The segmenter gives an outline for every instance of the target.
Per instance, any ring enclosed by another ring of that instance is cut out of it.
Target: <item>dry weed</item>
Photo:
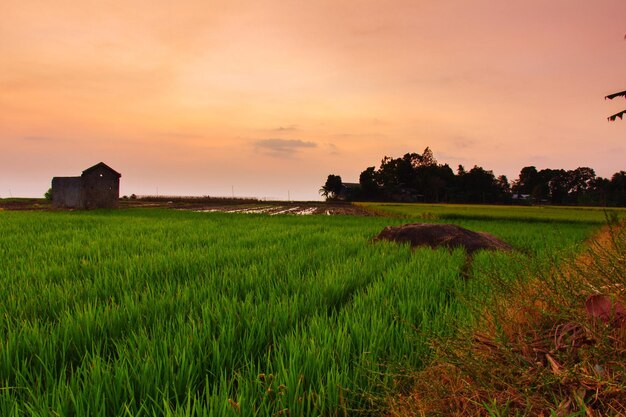
[[[434,363],[416,376],[416,386],[409,395],[392,398],[390,416],[611,416],[626,415],[626,228],[623,224],[607,226],[591,243],[584,254],[568,263],[546,272],[546,276],[515,283],[499,283],[499,289],[488,302],[477,327],[461,330],[459,335],[451,339],[434,342],[436,353]]]

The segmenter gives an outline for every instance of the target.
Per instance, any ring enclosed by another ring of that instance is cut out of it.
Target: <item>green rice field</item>
[[[369,208],[383,214],[391,214],[413,218],[448,220],[462,220],[466,219],[487,220],[512,220],[526,222],[595,223],[602,224],[612,217],[621,218],[626,217],[626,209],[622,208],[584,207],[536,206],[513,206],[449,204],[418,204],[396,203],[355,203],[361,206]]]
[[[98,210],[86,212],[0,211],[0,416],[311,416],[360,415],[380,412],[385,396],[408,388],[410,371],[422,367],[429,359],[428,337],[448,334],[457,322],[471,321],[473,314],[463,301],[468,294],[488,290],[489,275],[521,280],[530,271],[549,267],[580,249],[582,242],[606,221],[602,210],[370,204],[366,207],[399,217],[310,216],[208,213],[159,209]],[[514,253],[481,252],[474,256],[470,279],[460,276],[466,258],[463,251],[430,250],[370,241],[383,227],[411,221],[444,221],[496,235],[517,248]]]

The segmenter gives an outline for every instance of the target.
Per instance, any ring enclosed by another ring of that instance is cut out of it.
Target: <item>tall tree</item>
[[[424,166],[433,166],[437,165],[437,162],[432,151],[429,147],[426,147],[422,154],[421,159],[421,165]]]
[[[380,185],[388,195],[399,194],[416,194],[415,184],[416,180],[415,175],[415,167],[420,166],[421,162],[421,155],[414,153],[408,153],[400,158],[393,158],[386,156],[382,159],[377,175]]]
[[[568,171],[569,183],[569,187],[568,191],[571,196],[576,199],[590,189],[591,182],[596,178],[595,172],[592,168],[586,167],[579,167],[574,170]]]
[[[509,203],[513,200],[511,192],[530,195],[535,203],[602,205],[626,206],[626,171],[617,172],[610,180],[596,176],[595,171],[588,167],[580,167],[573,170],[555,169],[548,168],[539,170],[534,166],[523,167],[518,178],[511,184],[505,175],[496,176],[491,171],[475,165],[469,172],[459,164],[456,175],[447,164],[438,164],[428,147],[422,154],[408,153],[399,158],[383,157],[379,169],[373,166],[364,170],[359,177],[360,188],[349,195],[339,176],[330,175],[320,192],[329,199],[340,197],[345,199],[421,202],[474,203]]]
[[[549,179],[548,182],[549,198],[552,204],[564,204],[567,202],[569,189],[568,188],[568,174],[566,170],[560,169],[550,170],[550,175],[545,177]]]
[[[539,177],[538,172],[535,166],[528,166],[521,169],[518,179],[514,181],[512,189],[515,193],[532,195],[534,189],[539,182]]]
[[[610,190],[611,200],[612,204],[619,206],[626,206],[626,171],[620,171],[612,176],[610,183]]]
[[[465,196],[466,202],[483,204],[488,203],[494,203],[500,201],[501,191],[497,181],[492,171],[483,168],[476,165],[459,179]]]
[[[511,191],[511,187],[507,177],[505,175],[501,175],[497,177],[496,183],[503,193],[510,193]]]
[[[342,191],[343,187],[343,183],[341,177],[337,175],[330,174],[328,177],[326,182],[319,191],[321,195],[322,195],[328,200],[336,199]]]
[[[381,198],[381,192],[380,185],[378,181],[378,176],[375,167],[372,166],[367,168],[360,174],[359,181],[361,188],[362,198],[366,199],[372,199],[377,200]]]

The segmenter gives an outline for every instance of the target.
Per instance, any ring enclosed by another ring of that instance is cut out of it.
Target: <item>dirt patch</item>
[[[239,199],[203,198],[144,198],[131,199],[122,197],[119,201],[119,208],[165,208],[209,212],[279,215],[285,214],[298,215],[342,215],[365,216],[375,216],[376,214],[356,205],[342,202],[324,202],[260,201]],[[49,201],[42,199],[0,199],[0,210],[50,210],[63,211],[63,209],[53,209]]]
[[[284,205],[226,206],[213,206],[201,208],[194,208],[193,211],[206,212],[218,212],[233,213],[254,214],[281,215],[287,214],[296,215],[369,215],[356,207],[346,206],[319,206],[313,205],[301,204],[299,205]]]
[[[511,251],[513,248],[505,242],[487,233],[481,232],[474,232],[456,225],[446,224],[413,223],[395,227],[391,226],[387,227],[376,236],[373,241],[385,240],[403,243],[408,243],[413,247],[427,246],[433,248],[444,247],[450,249],[461,247],[465,249],[470,255],[479,250],[492,250]]]
[[[29,198],[12,198],[8,199],[0,199],[0,210],[27,210],[31,211],[36,210],[47,210],[51,209],[51,203],[47,200],[43,199]]]
[[[374,214],[354,205],[348,204],[316,203],[305,202],[301,203],[291,202],[269,202],[271,203],[247,204],[238,205],[236,204],[225,205],[221,204],[202,204],[182,206],[171,204],[167,207],[202,212],[218,212],[231,213],[254,214],[281,215],[344,215],[367,216],[373,216]]]
[[[164,197],[145,196],[137,198],[120,198],[120,207],[128,208],[137,207],[156,207],[189,210],[201,212],[213,212],[278,215],[285,214],[302,215],[340,215],[375,216],[376,213],[371,212],[362,207],[347,202],[339,201],[326,202],[320,201],[269,201],[250,198],[193,197]]]

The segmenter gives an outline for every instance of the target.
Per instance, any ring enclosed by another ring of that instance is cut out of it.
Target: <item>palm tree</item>
[[[610,121],[615,121],[618,116],[621,120],[626,113],[626,109],[622,111],[617,113],[613,115],[608,117],[609,122]],[[609,99],[612,100],[613,98],[620,97],[625,97],[626,99],[626,91],[621,91],[623,92],[614,93],[606,96],[605,99]],[[624,39],[626,39],[626,35],[625,34]]]
[[[333,200],[338,198],[343,188],[344,188],[342,180],[340,176],[331,174],[328,177],[326,182],[319,191],[321,195],[322,195],[328,200]]]
[[[608,117],[609,122],[610,121],[615,121],[618,116],[621,120],[626,113],[626,109],[622,111],[617,113],[613,115]],[[626,91],[621,91],[623,92],[614,93],[606,96],[605,99],[609,99],[612,100],[613,98],[620,97],[625,97],[626,99]]]

